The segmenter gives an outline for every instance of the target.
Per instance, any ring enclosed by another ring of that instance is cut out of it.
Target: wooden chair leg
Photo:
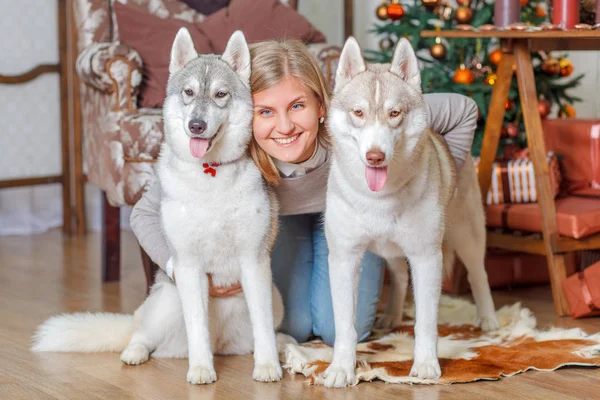
[[[83,235],[87,232],[85,209],[85,198],[84,194],[86,178],[83,168],[82,123],[81,106],[81,84],[76,72],[77,46],[77,32],[74,17],[73,7],[70,7],[71,18],[69,19],[70,31],[70,44],[72,63],[71,67],[73,88],[72,89],[73,117],[73,161],[75,204],[75,230],[78,235]]]
[[[566,278],[566,271],[564,259],[564,255],[554,253],[558,247],[558,231],[554,196],[552,192],[548,165],[546,161],[546,149],[543,136],[541,119],[538,109],[538,103],[530,51],[526,41],[517,41],[514,45],[514,51],[516,60],[518,84],[529,148],[535,175],[538,197],[541,213],[542,230],[545,252],[548,262],[548,266],[556,312],[560,316],[569,315],[569,307],[562,289],[562,283]]]
[[[159,269],[158,265],[154,263],[148,255],[140,245],[142,261],[146,278],[147,286],[147,293],[149,293],[151,287],[155,281],[155,275],[158,269]]]
[[[119,281],[120,277],[120,208],[111,206],[108,201],[105,192],[102,192],[102,254],[103,276],[103,282]]]

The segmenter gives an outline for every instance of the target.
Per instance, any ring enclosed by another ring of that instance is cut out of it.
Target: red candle
[[[558,25],[564,29],[573,29],[575,25],[579,23],[579,0],[553,0],[553,24]]]

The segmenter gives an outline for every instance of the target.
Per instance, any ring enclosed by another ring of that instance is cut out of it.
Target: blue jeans
[[[276,243],[272,255],[272,268],[274,281],[283,298],[285,313],[283,322],[279,330],[290,335],[300,342],[305,342],[311,335],[320,336],[327,345],[334,345],[335,332],[328,266],[328,250],[321,213],[286,216],[279,217],[280,227]],[[368,251],[362,259],[357,303],[356,326],[359,341],[365,340],[370,334],[374,322],[384,275],[384,260]]]

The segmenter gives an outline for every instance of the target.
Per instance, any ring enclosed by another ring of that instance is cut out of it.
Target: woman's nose
[[[278,116],[276,125],[276,129],[279,133],[284,135],[293,133],[295,126],[293,122],[286,113],[280,113]]]

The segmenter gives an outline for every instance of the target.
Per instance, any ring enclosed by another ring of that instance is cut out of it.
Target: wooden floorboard
[[[308,386],[302,376],[285,374],[283,382],[270,384],[256,383],[251,379],[253,363],[251,356],[215,357],[215,366],[219,380],[214,384],[206,386],[193,386],[186,383],[187,359],[153,359],[146,364],[136,367],[124,366],[116,353],[91,354],[33,353],[29,351],[30,339],[37,325],[50,316],[61,312],[92,311],[133,312],[145,297],[145,280],[138,245],[130,233],[123,233],[121,282],[101,284],[100,239],[98,234],[68,238],[57,230],[34,236],[0,237],[0,399],[220,399],[245,399],[268,400],[291,399],[372,399],[381,400],[405,398],[410,399],[483,399],[600,399],[600,370],[588,368],[569,368],[553,372],[530,372],[498,381],[483,382],[446,386],[409,386],[385,384],[381,382],[363,383],[353,388],[337,390]],[[579,327],[590,333],[600,331],[600,318],[577,320],[555,317],[549,285],[535,288],[493,291],[497,306],[521,302],[535,313],[539,326]]]

